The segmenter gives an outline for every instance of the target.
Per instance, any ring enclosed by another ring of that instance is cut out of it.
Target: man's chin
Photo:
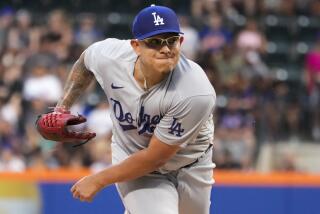
[[[159,66],[155,68],[157,69],[159,73],[164,73],[162,74],[169,73],[172,69],[173,71],[174,66],[172,66],[174,65],[170,66],[167,64],[164,66]]]
[[[162,71],[162,73],[165,73],[166,71],[170,71],[175,67],[174,63],[170,62],[172,61],[167,60],[163,60],[163,62],[159,62],[159,61],[156,63],[154,65],[157,70]]]

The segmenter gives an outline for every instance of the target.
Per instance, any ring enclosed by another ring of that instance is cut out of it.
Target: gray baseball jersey
[[[181,55],[177,66],[170,73],[167,78],[151,88],[147,90],[143,90],[138,84],[134,78],[134,67],[137,57],[130,44],[130,40],[120,40],[111,38],[95,43],[86,49],[84,59],[86,68],[94,73],[95,77],[103,89],[106,94],[112,110],[111,117],[113,121],[113,133],[112,142],[118,145],[128,156],[133,153],[147,147],[153,134],[164,143],[171,145],[180,145],[181,150],[158,171],[164,173],[178,169],[193,162],[201,156],[213,139],[213,129],[212,114],[214,107],[216,95],[214,90],[201,67],[194,62],[189,60]]]

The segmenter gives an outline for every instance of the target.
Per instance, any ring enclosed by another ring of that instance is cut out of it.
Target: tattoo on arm
[[[57,105],[57,107],[65,107],[66,109],[70,109],[70,108],[76,100],[84,91],[90,84],[94,77],[93,73],[86,68],[84,62],[84,56],[83,53],[73,66],[66,82],[64,89],[63,96],[60,100]]]

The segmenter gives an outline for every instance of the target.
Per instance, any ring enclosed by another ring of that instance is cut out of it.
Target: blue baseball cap
[[[151,37],[158,34],[165,33],[171,33],[184,34],[180,30],[180,28],[177,15],[173,10],[167,7],[152,5],[148,7],[141,10],[136,16],[133,22],[132,28],[132,32],[135,39],[142,40],[146,38]]]

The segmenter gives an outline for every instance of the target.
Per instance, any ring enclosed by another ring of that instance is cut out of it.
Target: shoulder
[[[93,49],[102,48],[102,49],[106,47],[111,48],[125,46],[125,45],[130,43],[130,40],[122,40],[114,38],[108,38],[94,43],[90,45],[87,49]]]
[[[110,38],[97,42],[94,43],[87,48],[84,53],[85,53],[85,57],[89,56],[94,57],[95,61],[99,59],[99,57],[113,59],[121,58],[122,60],[126,60],[126,59],[131,57],[134,53],[134,52],[130,44],[130,40],[122,40],[114,38]]]
[[[215,91],[207,76],[204,71],[197,63],[193,61],[188,59],[182,55],[177,66],[174,71],[172,75],[172,79],[169,87],[173,90],[180,99],[185,99],[190,97],[199,96],[203,96],[207,95],[216,97]]]

